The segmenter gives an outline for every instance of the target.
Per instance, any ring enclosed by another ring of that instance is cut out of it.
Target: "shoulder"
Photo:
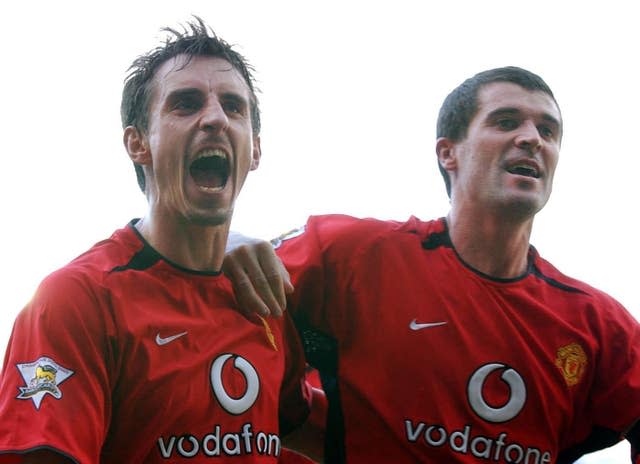
[[[432,221],[424,222],[415,217],[410,217],[407,221],[384,220],[373,218],[359,218],[347,215],[332,214],[326,215],[310,216],[304,226],[282,235],[275,242],[276,247],[285,241],[298,237],[317,240],[321,247],[338,246],[356,247],[360,248],[365,245],[387,237],[396,237],[400,235],[411,235],[423,237],[432,231],[442,227],[442,221]]]
[[[606,301],[615,301],[611,296],[581,280],[571,277],[563,273],[548,261],[540,256],[535,248],[531,247],[534,258],[534,273],[537,277],[558,288],[566,291],[569,293],[581,294],[588,298]]]
[[[128,245],[124,242],[132,232],[125,229],[120,229],[107,239],[99,242],[64,266],[45,277],[38,287],[32,300],[25,309],[38,312],[50,312],[54,311],[62,317],[64,312],[73,312],[87,309],[87,305],[96,306],[104,297],[107,286],[105,282],[110,272],[119,265],[127,262],[135,252],[133,243]]]
[[[583,281],[566,275],[549,262],[539,256],[536,252],[534,273],[549,285],[559,290],[573,303],[572,307],[580,311],[594,323],[599,325],[604,331],[622,329],[625,333],[630,331],[637,333],[640,326],[638,322],[620,302],[608,293],[593,286]]]

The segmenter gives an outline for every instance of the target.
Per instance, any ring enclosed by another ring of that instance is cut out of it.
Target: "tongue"
[[[201,187],[216,188],[224,186],[225,181],[223,176],[217,170],[211,169],[197,169],[192,168],[190,171],[192,177],[197,185]]]

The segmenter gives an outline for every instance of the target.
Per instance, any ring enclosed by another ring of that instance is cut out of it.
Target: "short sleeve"
[[[348,293],[351,276],[351,269],[350,265],[362,240],[369,232],[369,223],[359,219],[344,215],[328,215],[324,216],[311,216],[304,227],[293,231],[275,241],[276,251],[289,272],[295,289],[293,295],[289,297],[288,308],[292,313],[297,324],[301,320],[326,334],[339,335],[347,325],[346,316],[335,309],[343,304],[343,299]]]
[[[607,311],[603,313],[601,351],[591,396],[592,422],[597,425],[625,433],[640,417],[640,326],[637,320],[620,305],[614,301]]]
[[[100,451],[110,422],[111,400],[111,378],[113,355],[109,340],[114,331],[105,303],[98,286],[89,281],[86,276],[63,269],[49,276],[40,286],[33,299],[22,311],[16,319],[6,352],[0,384],[0,453],[22,452],[43,447],[51,448],[82,463],[99,462]]]

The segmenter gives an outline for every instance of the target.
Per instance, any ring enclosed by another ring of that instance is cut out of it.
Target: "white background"
[[[218,0],[163,2],[123,2],[4,2],[0,8],[1,167],[0,172],[1,230],[0,352],[1,356],[15,316],[44,276],[146,210],[121,141],[119,107],[122,82],[129,63],[158,42],[162,25],[174,26],[198,14],[257,67],[263,115],[262,164],[250,177],[236,209],[234,229],[269,238],[304,222],[306,215],[331,212],[402,220],[413,214],[425,219],[447,214],[448,202],[434,155],[435,119],[444,96],[464,79],[483,69],[514,64],[538,73],[552,86],[566,122],[563,146],[552,200],[538,218],[532,240],[541,253],[564,272],[609,292],[640,318],[638,227],[640,162],[638,120],[640,72],[638,49],[640,39],[632,2],[492,1],[280,1]],[[591,458],[588,462],[627,462],[625,445]]]

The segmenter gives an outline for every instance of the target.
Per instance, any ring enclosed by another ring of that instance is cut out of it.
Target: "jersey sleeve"
[[[288,308],[293,314],[296,325],[300,326],[301,318],[304,325],[308,324],[326,334],[336,334],[346,326],[345,315],[335,310],[340,299],[347,293],[350,279],[349,259],[354,259],[359,242],[366,234],[367,223],[363,220],[343,215],[329,215],[327,216],[311,216],[304,227],[293,231],[281,237],[274,242],[277,254],[283,262],[289,273],[295,289],[288,302]]]
[[[321,313],[324,303],[325,270],[321,244],[320,245],[315,222],[310,218],[305,226],[285,234],[274,241],[274,246],[278,255],[283,262],[289,273],[295,290],[293,294],[289,296],[288,305],[288,310],[296,316],[300,316],[300,308],[304,308],[305,315]]]
[[[113,358],[109,335],[114,333],[114,328],[102,307],[104,299],[97,288],[84,275],[63,269],[53,274],[43,281],[32,300],[22,311],[16,319],[6,352],[0,384],[0,462],[16,462],[16,454],[45,447],[56,451],[81,463],[99,462],[100,451],[110,422],[111,400],[111,376]]]
[[[640,418],[640,323],[619,304],[614,301],[608,305],[608,311],[603,312],[602,329],[601,354],[598,364],[591,399],[593,423],[625,434]]]

